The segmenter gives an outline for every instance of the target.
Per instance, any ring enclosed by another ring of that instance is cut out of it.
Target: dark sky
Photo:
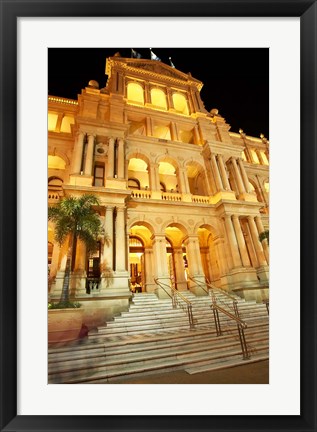
[[[262,132],[269,139],[269,49],[262,48],[159,48],[152,47],[152,51],[168,65],[170,56],[176,68],[185,73],[191,72],[192,76],[202,81],[204,85],[201,91],[201,96],[207,110],[217,108],[221,114],[231,126],[231,132],[237,132],[241,127],[246,134],[259,137]],[[106,58],[113,55],[119,51],[122,57],[131,57],[131,50],[127,48],[48,48],[48,94],[75,99],[87,85],[89,80],[93,79],[99,82],[100,87],[104,87],[106,82],[105,67]],[[146,59],[150,59],[150,48],[142,48],[132,47]]]

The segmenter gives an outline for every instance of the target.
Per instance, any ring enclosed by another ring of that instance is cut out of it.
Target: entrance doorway
[[[141,292],[145,291],[145,274],[144,251],[144,245],[142,241],[138,237],[130,236],[129,239],[129,252],[130,274],[130,278],[131,288],[132,292]]]

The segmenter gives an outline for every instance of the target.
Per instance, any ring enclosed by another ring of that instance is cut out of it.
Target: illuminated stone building
[[[127,308],[132,291],[153,292],[162,297],[167,295],[154,280],[174,285],[177,290],[184,291],[191,289],[197,295],[205,295],[193,281],[207,281],[247,299],[263,300],[268,298],[268,274],[269,252],[267,241],[259,242],[259,234],[268,228],[269,198],[269,141],[263,136],[256,138],[248,136],[242,131],[230,133],[230,126],[216,109],[206,110],[199,93],[204,83],[193,77],[159,61],[127,58],[117,55],[106,60],[107,85],[101,89],[96,81],[90,81],[75,101],[56,96],[48,97],[48,204],[52,205],[64,196],[92,193],[99,197],[101,205],[98,211],[111,242],[108,246],[101,237],[99,250],[92,256],[87,256],[84,246],[78,241],[72,295],[88,307],[105,307],[108,316]],[[54,226],[49,222],[49,240],[50,296],[54,300],[60,297],[65,270],[67,247],[54,243]]]

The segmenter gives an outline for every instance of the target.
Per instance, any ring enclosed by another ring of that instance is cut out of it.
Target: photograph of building
[[[106,80],[102,84],[92,78],[78,92],[77,99],[48,93],[48,206],[53,207],[69,197],[79,198],[87,194],[93,194],[99,202],[92,209],[99,217],[104,232],[98,238],[98,247],[92,251],[87,250],[84,241],[77,239],[71,273],[67,273],[68,240],[60,245],[56,239],[56,227],[54,221],[48,221],[48,296],[50,304],[59,303],[67,277],[70,300],[81,304],[82,326],[86,331],[80,342],[57,339],[49,346],[49,382],[87,382],[102,383],[142,373],[179,370],[192,374],[228,366],[268,360],[269,356],[269,140],[260,130],[258,137],[248,135],[241,128],[231,132],[230,119],[223,117],[221,107],[206,109],[207,101],[202,100],[201,91],[204,84],[199,77],[178,69],[171,58],[166,64],[158,56],[162,51],[152,48],[147,59],[134,49],[129,56],[122,56],[119,49],[105,59]],[[105,345],[107,340],[110,352],[103,357],[97,346]],[[121,369],[116,357],[119,352],[126,357]]]

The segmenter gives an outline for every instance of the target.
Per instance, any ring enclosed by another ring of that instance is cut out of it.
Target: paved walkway
[[[179,371],[169,372],[144,376],[142,377],[116,380],[112,380],[111,383],[124,384],[269,384],[269,361],[267,360],[248,364],[244,366],[237,366],[225,369],[214,371],[204,372],[191,375],[183,371]]]

